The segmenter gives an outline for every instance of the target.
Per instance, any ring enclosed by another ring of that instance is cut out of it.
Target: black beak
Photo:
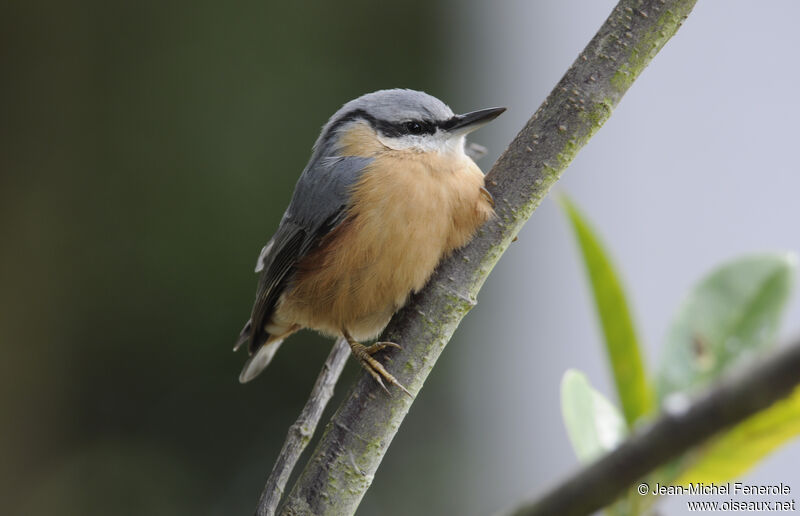
[[[504,107],[499,107],[480,110],[461,115],[456,115],[445,123],[442,128],[447,131],[454,134],[467,134],[479,128],[495,119],[507,109]]]

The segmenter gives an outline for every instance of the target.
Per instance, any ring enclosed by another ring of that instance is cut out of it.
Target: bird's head
[[[316,152],[326,155],[350,155],[370,157],[387,150],[422,153],[434,152],[446,154],[452,153],[463,154],[466,135],[491,121],[503,112],[506,108],[489,108],[461,115],[457,115],[445,104],[435,97],[419,91],[403,89],[379,90],[365,95],[347,103],[333,115],[324,127],[315,145]]]

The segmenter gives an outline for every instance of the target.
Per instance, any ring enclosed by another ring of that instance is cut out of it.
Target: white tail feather
[[[284,340],[280,339],[265,344],[260,347],[255,354],[248,358],[240,374],[239,379],[240,383],[246,383],[252,380],[262,372],[269,364],[283,341]]]

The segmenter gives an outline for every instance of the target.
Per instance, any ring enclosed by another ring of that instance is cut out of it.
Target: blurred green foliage
[[[557,197],[569,219],[581,250],[583,260],[591,286],[599,321],[603,331],[605,347],[612,368],[615,383],[626,421],[631,425],[640,417],[651,411],[653,407],[653,395],[642,358],[638,339],[624,290],[612,263],[600,240],[578,208],[564,195]]]
[[[793,286],[797,258],[792,254],[763,254],[744,257],[722,265],[703,278],[690,292],[668,330],[659,377],[661,399],[666,400],[668,396],[692,394],[720,375],[758,357],[775,346],[780,322]],[[679,482],[726,482],[744,473],[781,445],[800,434],[800,393],[796,392],[791,396],[778,402],[715,438],[682,461]]]
[[[441,61],[442,16],[436,3],[418,1],[398,3],[210,2],[12,2],[2,8],[3,111],[0,187],[1,281],[0,339],[3,343],[0,442],[0,514],[249,514],[289,425],[299,412],[330,345],[309,333],[293,338],[262,380],[243,387],[235,381],[244,357],[231,354],[231,346],[250,309],[257,279],[252,272],[256,256],[276,226],[321,126],[341,104],[363,93],[386,87],[414,87],[448,98],[434,64]]]
[[[685,404],[688,398],[720,376],[773,347],[777,338],[777,330],[793,285],[797,259],[790,252],[747,256],[731,261],[712,271],[692,288],[668,331],[657,382],[660,403],[670,403],[669,397],[682,398],[673,401]],[[800,434],[800,390],[796,390],[792,395],[726,431],[651,475],[661,483],[724,482],[743,474],[782,444]],[[628,369],[643,370],[640,354],[632,331],[609,332],[608,327],[633,328],[629,309],[616,272],[598,238],[580,211],[564,196],[561,203],[578,241],[606,338],[619,398],[623,401],[639,397],[640,385],[626,380]],[[569,369],[562,379],[562,411],[569,437],[579,459],[587,462],[610,450],[623,436],[615,419],[615,410],[603,396],[592,388],[583,373]],[[608,509],[609,514],[642,514],[652,502],[652,497],[639,497],[632,491]],[[608,343],[615,337],[623,342]]]
[[[577,457],[581,462],[589,463],[605,453],[612,450],[624,440],[628,433],[626,423],[619,410],[604,396],[592,387],[584,374],[576,370],[567,370],[563,377],[561,387],[561,399],[564,422]]]
[[[668,330],[658,377],[659,396],[662,400],[670,394],[692,392],[702,387],[744,359],[766,351],[774,345],[781,317],[792,287],[795,262],[793,255],[781,254],[766,254],[745,257],[723,265],[708,275],[692,289]]]
[[[796,388],[791,395],[750,418],[714,439],[700,450],[687,470],[682,473],[676,483],[687,484],[691,482],[716,483],[720,484],[736,478],[746,472],[766,456],[790,440],[800,435],[800,388]]]

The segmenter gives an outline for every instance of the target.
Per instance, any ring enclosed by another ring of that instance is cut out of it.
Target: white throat
[[[453,135],[438,129],[434,134],[412,135],[405,135],[397,137],[389,137],[378,134],[379,141],[385,146],[394,150],[409,150],[421,152],[437,152],[441,154],[446,154],[463,155],[465,147],[465,135]]]

